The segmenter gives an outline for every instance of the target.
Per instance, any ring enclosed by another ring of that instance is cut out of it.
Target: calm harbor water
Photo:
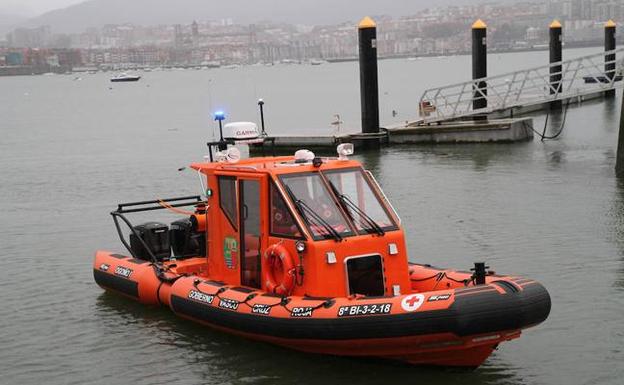
[[[507,144],[407,146],[356,155],[377,177],[402,217],[412,261],[464,269],[483,259],[497,272],[524,275],[540,281],[550,290],[554,307],[547,322],[525,332],[520,339],[502,345],[482,367],[473,372],[410,367],[391,363],[304,354],[217,333],[174,316],[167,309],[149,308],[105,293],[93,282],[91,264],[95,249],[122,250],[108,213],[120,202],[198,192],[195,174],[177,169],[201,158],[214,126],[209,113],[223,107],[232,120],[257,120],[256,98],[264,97],[270,133],[330,133],[333,114],[340,114],[347,127],[358,127],[359,107],[357,62],[313,66],[246,67],[229,70],[148,72],[139,83],[110,86],[107,74],[60,76],[0,78],[0,261],[0,384],[230,384],[315,383],[542,384],[621,384],[624,373],[624,184],[613,173],[620,99],[570,107],[564,132],[558,141]],[[470,57],[380,61],[382,121],[386,123],[413,118],[422,89],[463,80],[470,76]],[[546,63],[547,52],[491,55],[490,74]],[[556,130],[563,117],[554,113],[549,130]],[[566,57],[594,53],[596,49],[565,52]],[[545,116],[537,116],[534,124],[540,128]]]

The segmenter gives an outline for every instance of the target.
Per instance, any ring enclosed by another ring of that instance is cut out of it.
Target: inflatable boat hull
[[[351,297],[329,298],[307,297],[282,297],[251,288],[228,285],[193,275],[176,277],[165,282],[159,279],[152,263],[106,252],[97,252],[94,264],[94,278],[102,288],[150,305],[162,304],[170,307],[175,314],[226,332],[307,352],[352,356],[363,356],[402,360],[414,364],[475,367],[480,365],[500,343],[519,337],[522,329],[541,323],[549,315],[551,303],[548,293],[542,285],[529,279],[510,277],[493,277],[484,285],[415,293],[392,297]]]

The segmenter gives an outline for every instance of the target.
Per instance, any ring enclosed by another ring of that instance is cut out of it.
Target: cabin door
[[[241,285],[257,288],[261,288],[261,244],[261,195],[260,179],[240,179],[239,181],[239,211],[241,258]]]

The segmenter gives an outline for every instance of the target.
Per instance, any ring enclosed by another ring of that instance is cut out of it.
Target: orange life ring
[[[266,249],[262,262],[262,268],[264,275],[264,287],[269,292],[284,295],[290,294],[295,284],[295,266],[294,261],[289,252],[280,244],[273,244]]]

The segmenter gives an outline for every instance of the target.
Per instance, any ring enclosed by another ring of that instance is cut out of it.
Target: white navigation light
[[[343,143],[339,145],[338,145],[337,149],[338,157],[339,160],[348,160],[348,156],[353,155],[354,151],[354,145],[351,143]]]
[[[299,163],[303,163],[312,161],[315,157],[315,155],[312,151],[305,149],[300,149],[295,152],[295,162]]]
[[[229,147],[229,149],[216,152],[215,157],[216,161],[220,163],[237,163],[241,158],[241,154],[239,149],[235,147]]]
[[[237,163],[241,158],[241,153],[239,149],[235,147],[231,147],[226,150],[226,161],[229,163]]]
[[[244,140],[255,139],[259,137],[260,133],[256,124],[252,122],[233,122],[223,125],[223,135],[224,139],[229,139],[237,141]]]

